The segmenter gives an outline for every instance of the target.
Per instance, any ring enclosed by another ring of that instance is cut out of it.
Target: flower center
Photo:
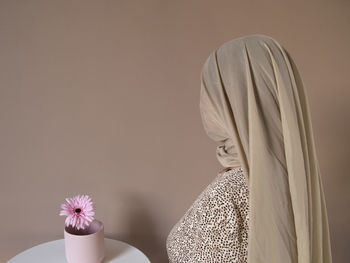
[[[79,214],[81,211],[81,209],[80,208],[76,208],[75,211],[75,213]]]

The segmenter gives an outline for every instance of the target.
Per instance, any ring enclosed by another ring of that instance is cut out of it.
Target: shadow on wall
[[[126,206],[128,210],[125,211],[125,220],[129,223],[129,228],[128,232],[122,235],[114,234],[109,238],[118,239],[124,241],[138,248],[149,258],[152,263],[163,263],[168,262],[168,259],[166,249],[166,240],[160,237],[156,230],[157,228],[155,221],[153,219],[152,212],[148,208],[148,206],[143,198],[135,195],[126,198]]]

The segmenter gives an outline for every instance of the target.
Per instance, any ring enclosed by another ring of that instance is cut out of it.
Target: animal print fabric
[[[170,263],[192,263],[196,262],[211,263],[246,263],[247,259],[249,206],[249,193],[246,179],[243,173],[243,169],[239,167],[218,174],[214,181],[202,192],[180,220],[172,229],[167,237],[166,244],[167,251]]]

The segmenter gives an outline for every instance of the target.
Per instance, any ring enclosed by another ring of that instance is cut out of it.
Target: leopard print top
[[[214,181],[203,191],[177,224],[173,227],[168,236],[166,242],[167,251],[170,263],[192,263],[197,262],[214,263],[246,263],[247,261],[249,203],[248,199],[249,195],[246,179],[243,173],[243,169],[239,167],[218,174]]]

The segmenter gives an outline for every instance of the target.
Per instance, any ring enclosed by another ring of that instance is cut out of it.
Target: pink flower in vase
[[[72,198],[66,198],[66,203],[61,205],[62,210],[60,212],[59,216],[67,216],[65,223],[67,227],[70,225],[75,228],[79,230],[79,229],[83,229],[87,226],[94,220],[93,215],[94,217],[94,208],[92,200],[89,196],[85,195],[78,195]]]

